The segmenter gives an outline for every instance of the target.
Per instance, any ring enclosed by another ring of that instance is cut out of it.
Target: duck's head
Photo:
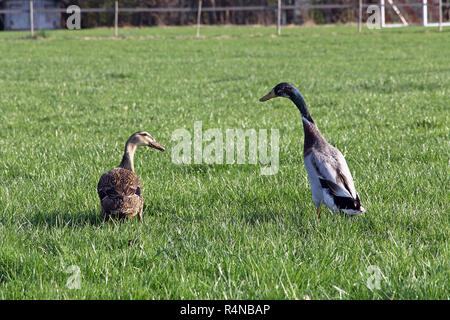
[[[273,98],[280,97],[291,98],[295,96],[296,92],[298,92],[298,90],[292,85],[288,83],[283,82],[278,84],[270,91],[270,92],[258,100],[262,102],[269,100]]]
[[[127,144],[133,144],[137,146],[146,146],[154,148],[161,151],[165,151],[165,148],[158,143],[149,133],[144,131],[140,131],[135,133],[128,139]]]

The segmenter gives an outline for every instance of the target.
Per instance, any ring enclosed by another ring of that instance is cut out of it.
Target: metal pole
[[[277,17],[277,35],[279,36],[281,33],[281,0],[278,0]]]
[[[385,27],[385,0],[380,0],[380,10],[381,12],[380,16],[381,22],[381,26],[382,28]]]
[[[118,10],[119,12],[118,4],[118,0],[116,0],[115,3],[115,12],[114,10],[115,15],[114,28],[114,33],[115,37],[118,37]]]
[[[30,27],[31,37],[34,37],[34,15],[33,0],[31,0],[29,1],[30,17]]]
[[[359,34],[361,32],[362,22],[362,0],[359,0],[359,7],[358,24],[358,30]]]
[[[200,34],[200,30],[201,16],[202,4],[202,0],[199,0],[198,5],[197,20],[196,37],[197,38],[199,38]]]
[[[439,31],[442,31],[442,0],[439,0]]]

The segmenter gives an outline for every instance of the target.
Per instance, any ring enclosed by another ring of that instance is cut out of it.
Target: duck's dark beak
[[[161,151],[166,151],[164,150],[166,149],[157,142],[155,141],[153,142],[148,146],[154,148]]]
[[[277,97],[274,92],[274,90],[271,90],[268,94],[259,99],[260,102],[263,102],[271,99]]]

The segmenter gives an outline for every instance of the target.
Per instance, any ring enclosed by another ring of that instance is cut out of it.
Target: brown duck
[[[131,218],[137,215],[139,220],[142,220],[143,200],[141,183],[134,171],[134,155],[137,147],[142,146],[146,146],[154,148],[161,151],[165,151],[165,148],[158,143],[148,132],[135,132],[128,140],[125,145],[125,151],[121,162],[119,166],[102,175],[98,183],[97,191],[100,199],[102,210],[102,215],[105,220],[112,218],[118,218],[122,220],[126,218]]]

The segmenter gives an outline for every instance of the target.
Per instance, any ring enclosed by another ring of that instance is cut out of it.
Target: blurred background
[[[171,26],[191,25],[196,23],[199,0],[119,0],[118,4],[120,8],[118,23],[120,27]],[[71,5],[78,5],[82,11],[81,28],[105,27],[114,25],[114,14],[115,0],[34,0],[34,28],[47,30],[64,28],[68,15],[64,10]],[[341,24],[354,23],[358,21],[359,0],[282,0],[281,25],[302,25]],[[203,12],[200,19],[201,23],[207,25],[272,25],[277,23],[277,0],[202,0]],[[0,30],[24,30],[30,27],[29,9],[31,0],[0,0]],[[385,0],[386,7],[385,16],[386,23],[400,23],[404,20],[410,25],[423,25],[423,13],[422,0]],[[439,18],[439,0],[428,0],[426,14],[429,22],[437,22]],[[444,22],[449,21],[450,0],[442,0],[442,18]],[[363,20],[367,18],[366,7],[371,4],[380,5],[381,0],[363,0]]]

